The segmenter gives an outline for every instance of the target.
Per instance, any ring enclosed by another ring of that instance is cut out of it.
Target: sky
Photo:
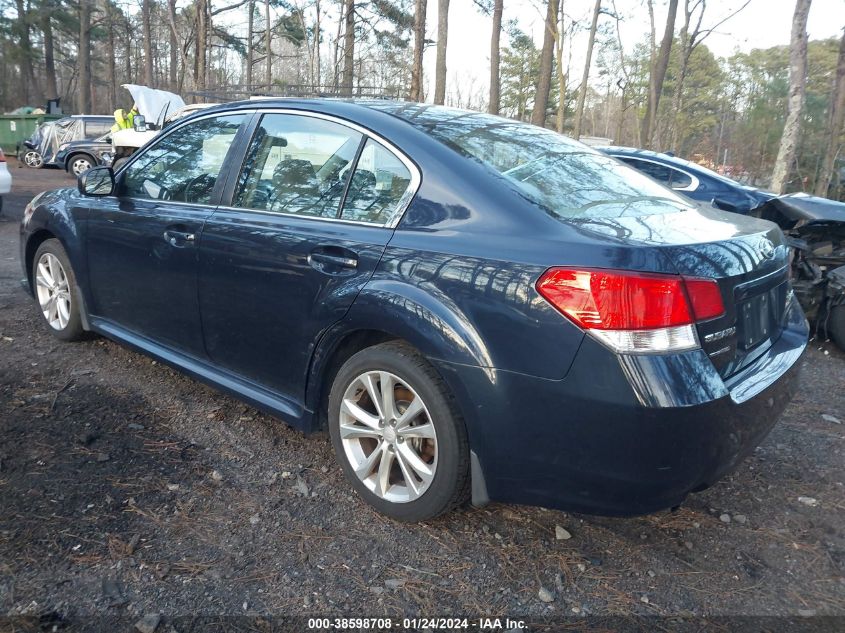
[[[450,26],[447,53],[448,90],[458,89],[486,92],[489,81],[489,57],[491,18],[480,13],[472,0],[452,0],[449,15]],[[718,57],[726,57],[738,50],[743,52],[789,43],[795,2],[791,0],[751,0],[748,6],[725,23],[704,42]],[[813,0],[807,28],[811,40],[840,36],[845,23],[845,0]],[[621,31],[623,45],[626,50],[648,37],[650,26],[645,0],[616,0],[617,10],[625,16]],[[533,37],[538,46],[542,44],[544,13],[541,0],[504,0],[503,22],[516,18],[521,29]],[[565,15],[583,22],[586,28],[573,39],[568,55],[571,72],[580,77],[583,70],[587,36],[594,0],[564,0]],[[702,27],[715,24],[742,3],[738,0],[709,0]],[[424,63],[429,95],[434,93],[435,47],[431,46],[426,52]],[[437,0],[429,0],[427,12],[427,37],[436,40]],[[666,0],[655,0],[656,26],[659,39],[665,25]],[[681,28],[683,4],[681,0],[675,29]],[[507,38],[503,35],[502,46],[507,45]],[[608,17],[602,16],[599,20],[610,21]],[[610,6],[610,0],[605,0],[605,5]]]

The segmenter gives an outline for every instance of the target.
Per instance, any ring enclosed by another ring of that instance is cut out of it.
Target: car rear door
[[[105,321],[104,326],[118,326],[195,357],[205,357],[197,300],[197,250],[202,238],[203,227],[223,189],[223,179],[218,179],[240,126],[250,115],[234,114],[200,119],[174,129],[141,152],[117,177],[117,195],[92,200],[86,237],[90,285],[95,304],[89,308],[92,315]]]
[[[241,172],[232,177],[223,198],[230,200],[207,220],[200,249],[199,298],[206,349],[214,364],[298,402],[303,399],[306,371],[313,349],[322,332],[343,317],[364,284],[370,279],[394,230],[395,222],[408,203],[420,178],[411,162],[358,127],[320,115],[294,111],[265,113],[255,120]]]

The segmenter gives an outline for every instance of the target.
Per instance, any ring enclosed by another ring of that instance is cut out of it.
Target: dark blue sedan
[[[644,173],[658,182],[694,200],[711,204],[716,207],[728,211],[745,214],[775,197],[775,194],[741,184],[702,166],[679,158],[669,154],[624,147],[603,147],[598,149]]]
[[[809,329],[788,282],[788,252],[781,231],[770,222],[698,207],[616,160],[543,128],[482,114],[411,103],[268,100],[218,106],[174,124],[117,171],[98,166],[81,175],[78,188],[42,193],[28,205],[20,232],[23,269],[47,327],[58,338],[71,341],[93,331],[145,352],[310,432],[327,429],[345,475],[364,500],[392,518],[426,520],[467,500],[522,503],[608,514],[639,514],[673,506],[735,468],[770,430],[793,393]]]

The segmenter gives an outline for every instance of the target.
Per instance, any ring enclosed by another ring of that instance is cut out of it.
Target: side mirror
[[[147,130],[146,121],[144,115],[136,114],[133,119],[133,127],[136,132],[146,132]]]
[[[737,213],[739,212],[739,208],[733,203],[727,200],[716,198],[712,199],[712,205],[717,208],[727,211]]]
[[[101,166],[94,167],[79,175],[78,180],[78,189],[81,194],[87,196],[102,197],[112,195],[115,188],[115,183],[114,174],[111,168]]]

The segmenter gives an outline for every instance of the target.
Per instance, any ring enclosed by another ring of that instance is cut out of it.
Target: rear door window
[[[237,207],[278,213],[327,217],[337,217],[352,165],[363,137],[359,132],[340,124],[319,118],[290,114],[271,114],[264,115],[251,141],[237,185],[233,204]]]
[[[691,176],[684,172],[674,169],[670,169],[670,178],[669,185],[674,189],[685,189],[691,186],[693,183]]]

